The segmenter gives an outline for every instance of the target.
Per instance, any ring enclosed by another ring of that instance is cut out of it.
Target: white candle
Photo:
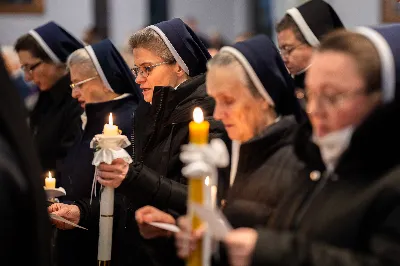
[[[211,188],[211,200],[212,208],[216,208],[217,192],[217,187],[216,185],[212,185]]]
[[[50,170],[49,173],[48,177],[45,178],[45,187],[48,189],[55,189],[56,183],[56,179],[52,177]]]
[[[113,120],[112,113],[110,113],[109,118],[109,123],[104,125],[103,134],[107,136],[114,136],[119,135],[119,131],[117,126],[113,125]]]

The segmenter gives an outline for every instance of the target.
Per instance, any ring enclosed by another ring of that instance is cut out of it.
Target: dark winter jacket
[[[253,265],[344,265],[400,265],[400,233],[400,156],[398,152],[400,147],[399,137],[400,131],[397,121],[400,114],[400,106],[396,103],[392,103],[375,111],[357,128],[352,137],[350,145],[341,157],[333,174],[326,173],[317,147],[310,141],[311,129],[309,125],[302,128],[296,138],[296,152],[306,166],[299,176],[298,182],[287,195],[278,208],[270,224],[270,230],[260,230],[253,259]]]
[[[293,136],[297,127],[297,123],[293,116],[287,116],[269,127],[260,135],[245,143],[241,144],[240,149],[237,173],[232,186],[229,190],[224,208],[224,212],[233,227],[253,227],[265,225],[285,193],[290,187],[297,175],[301,165],[294,153],[293,142]]]
[[[212,117],[214,106],[214,100],[207,95],[205,87],[205,75],[203,74],[192,78],[182,84],[176,89],[169,87],[155,87],[152,105],[146,104],[139,106],[135,117],[135,138],[134,142],[135,156],[135,163],[131,166],[126,178],[117,190],[130,198],[133,205],[137,208],[147,205],[151,205],[177,216],[186,214],[187,190],[187,179],[181,175],[182,163],[179,158],[181,146],[188,143],[189,139],[188,125],[193,119],[193,111],[196,106],[202,108],[206,120],[210,121],[210,138],[227,138],[224,128],[221,123],[215,121]],[[173,239],[162,238],[149,240],[140,239],[143,256],[151,259],[151,265],[179,265],[184,263],[177,259]]]

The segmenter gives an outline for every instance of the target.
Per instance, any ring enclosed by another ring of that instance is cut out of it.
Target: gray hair
[[[208,61],[207,66],[208,71],[214,67],[237,67],[237,69],[239,69],[240,74],[238,75],[242,82],[250,91],[252,95],[256,98],[263,98],[251,80],[250,77],[238,60],[234,55],[228,52],[224,51],[217,53],[213,58]]]
[[[162,39],[156,31],[150,28],[145,28],[135,33],[131,36],[129,41],[129,45],[131,49],[139,48],[143,48],[152,51],[160,57],[166,62],[171,63],[169,64],[175,63],[175,58]]]
[[[80,48],[72,53],[68,58],[67,61],[67,67],[68,71],[72,66],[78,66],[80,70],[80,72],[84,73],[85,76],[90,77],[98,75],[98,73],[88,53],[84,48]]]

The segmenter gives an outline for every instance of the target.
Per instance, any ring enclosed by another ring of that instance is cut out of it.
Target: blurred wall
[[[45,0],[45,10],[43,14],[0,14],[0,44],[6,44],[13,45],[17,38],[32,29],[51,20],[53,20],[63,26],[74,35],[81,38],[84,29],[94,21],[92,11],[92,5],[94,0]]]
[[[206,34],[210,34],[216,31],[220,32],[229,40],[234,40],[236,36],[249,28],[249,13],[248,11],[249,7],[248,0],[170,0],[169,14],[170,18],[179,17],[184,18],[187,16],[191,16],[197,18],[200,32]]]

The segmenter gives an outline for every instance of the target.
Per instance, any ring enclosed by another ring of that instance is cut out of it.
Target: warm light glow
[[[208,175],[205,179],[205,185],[208,186],[210,185],[210,179]]]
[[[109,125],[113,125],[113,120],[112,113],[110,113],[109,118]]]
[[[196,107],[193,112],[193,118],[196,123],[201,123],[205,120],[204,119],[203,113],[201,109],[202,108]]]
[[[52,179],[52,175],[50,171],[49,172],[48,178],[51,179]]]

